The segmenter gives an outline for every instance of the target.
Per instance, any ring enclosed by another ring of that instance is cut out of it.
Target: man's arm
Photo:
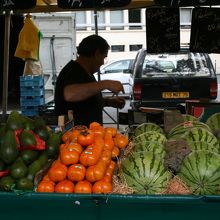
[[[107,89],[113,92],[113,93],[117,94],[122,91],[124,94],[124,90],[122,85],[121,82],[112,80],[104,80],[102,81],[94,82],[82,84],[73,84],[69,85],[64,88],[64,99],[69,102],[75,102],[82,101],[94,95],[95,95],[103,90]]]

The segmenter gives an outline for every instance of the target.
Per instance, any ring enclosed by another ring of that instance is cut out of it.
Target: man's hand
[[[123,94],[125,93],[124,90],[123,86],[121,82],[116,80],[101,80],[103,81],[99,81],[101,82],[103,86],[102,90],[107,89],[111,91],[115,94],[117,95],[118,93],[122,92]]]
[[[104,98],[105,100],[105,106],[106,106],[122,109],[125,105],[125,99],[122,97],[116,96],[112,96],[114,97],[108,97]]]

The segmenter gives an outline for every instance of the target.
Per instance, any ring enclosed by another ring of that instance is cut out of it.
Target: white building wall
[[[123,10],[123,17],[124,19],[122,24],[120,23],[117,25],[123,25],[124,28],[121,30],[111,30],[112,24],[110,24],[110,11],[105,11],[105,30],[98,30],[98,34],[106,39],[110,45],[125,45],[125,52],[115,52],[109,51],[108,58],[107,57],[106,62],[124,57],[129,58],[135,57],[137,51],[129,51],[129,45],[134,45],[139,44],[143,45],[143,48],[146,48],[146,27],[145,14],[146,10],[141,8],[141,22],[137,25],[141,25],[142,29],[129,30],[129,19],[128,10]],[[86,11],[87,23],[87,28],[85,31],[77,30],[76,33],[76,44],[78,45],[81,40],[85,37],[91,34],[95,34],[95,30],[92,30],[92,20],[91,20],[93,12],[91,11]],[[190,26],[187,28],[181,26],[180,35],[180,40],[181,44],[189,44],[190,40]],[[213,64],[216,64],[217,73],[220,73],[220,54],[211,54],[211,59],[212,57]],[[76,22],[76,28],[78,25]],[[186,20],[188,19],[183,19]]]

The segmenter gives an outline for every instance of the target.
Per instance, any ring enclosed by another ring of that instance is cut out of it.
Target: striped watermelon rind
[[[216,146],[206,142],[202,141],[192,142],[191,141],[188,143],[187,144],[191,151],[197,151],[204,150],[212,152],[219,154],[220,154],[219,148]]]
[[[154,131],[158,132],[162,134],[164,134],[164,132],[162,128],[158,125],[154,123],[148,122],[144,123],[143,123],[139,125],[134,129],[133,133],[133,137],[135,137],[143,133],[150,131]]]
[[[209,149],[213,151],[213,150],[217,153],[219,153],[220,151],[220,147],[217,138],[209,131],[201,127],[194,127],[185,133],[182,137],[187,143],[191,150],[203,150]]]
[[[139,135],[134,137],[132,141],[133,141],[133,143],[145,142],[154,141],[152,142],[156,141],[156,142],[164,144],[167,140],[165,135],[156,131],[149,131],[145,132]]]
[[[161,193],[166,189],[167,185],[172,177],[171,173],[165,169],[162,158],[159,156],[150,152],[142,152],[138,153],[128,156],[124,161],[123,160],[119,169],[119,176],[121,177],[123,182],[133,189],[135,194],[157,194]]]
[[[177,176],[190,188],[195,195],[205,195],[209,194],[214,195],[212,194],[217,194],[219,189],[220,183],[220,155],[209,151],[193,151],[186,157],[185,157],[183,161],[179,172]]]
[[[186,133],[186,132],[195,127],[201,127],[211,132],[211,130],[208,125],[202,122],[198,121],[186,121],[188,122],[184,122],[179,124],[172,129],[171,130],[168,134],[167,137],[169,139],[175,139],[180,137]]]
[[[199,119],[192,115],[188,114],[182,114],[183,120],[184,122],[191,121],[199,121]]]
[[[135,143],[133,148],[133,152],[135,153],[138,152],[142,152],[149,151],[162,156],[164,159],[166,152],[165,153],[165,148],[164,144],[156,142],[157,141],[150,141],[148,142],[143,142]]]
[[[217,133],[215,132],[220,130],[220,112],[217,113],[213,114],[210,116],[209,117],[206,121],[206,124],[209,126],[213,133]]]

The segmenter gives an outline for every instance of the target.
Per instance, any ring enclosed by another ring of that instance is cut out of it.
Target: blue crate
[[[37,106],[21,106],[21,114],[27,116],[34,116],[39,115],[39,107]]]
[[[39,115],[39,112],[35,110],[22,110],[21,113],[22,115],[27,116],[35,116]]]
[[[44,96],[32,96],[28,97],[30,96],[24,96],[26,97],[21,97],[20,100],[20,105],[23,106],[40,106],[45,104],[45,101]]]
[[[20,96],[40,96],[44,95],[44,87],[42,86],[38,87],[20,87]]]
[[[40,75],[30,75],[26,76],[20,76],[20,87],[25,86],[43,86],[44,84],[44,77]]]

